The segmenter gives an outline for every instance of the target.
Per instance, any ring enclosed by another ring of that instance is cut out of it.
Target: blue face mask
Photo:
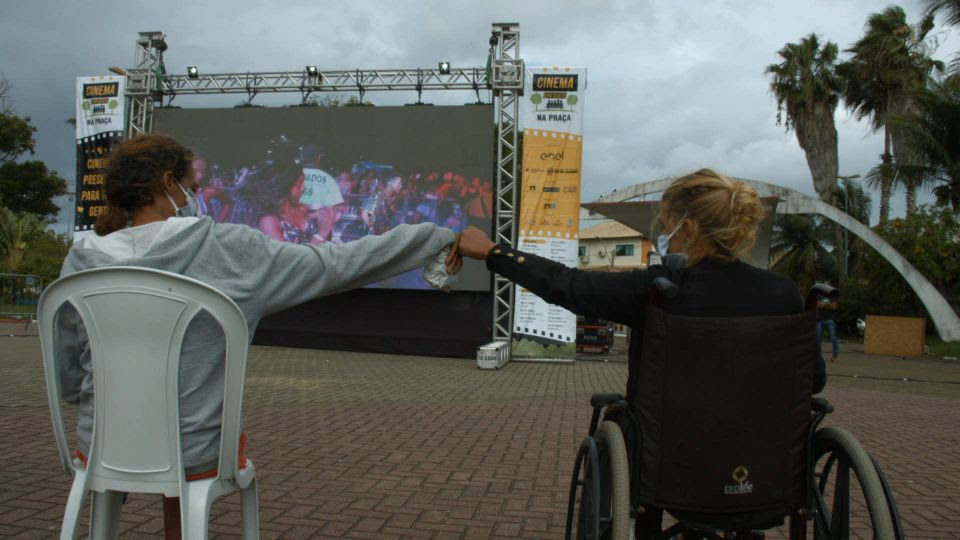
[[[670,240],[679,230],[682,224],[681,222],[670,234],[663,234],[658,236],[657,241],[657,249],[658,253],[662,256],[666,256],[669,251],[669,246]]]
[[[165,193],[172,206],[174,207],[176,216],[181,217],[195,217],[198,215],[196,198],[192,192],[184,189],[180,183],[176,182],[177,185],[185,195],[186,199],[186,204],[182,207],[178,207],[174,199],[167,193]]]

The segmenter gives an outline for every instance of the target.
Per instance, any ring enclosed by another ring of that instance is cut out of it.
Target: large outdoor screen
[[[157,109],[154,131],[171,136],[195,152],[194,171],[201,187],[197,195],[201,213],[219,222],[245,224],[281,241],[300,243],[346,243],[370,234],[381,234],[400,224],[432,222],[459,232],[471,224],[491,233],[493,209],[493,112],[490,105],[454,107],[418,106],[400,107],[315,107],[203,109]],[[490,278],[482,263],[466,260],[456,290],[489,291]],[[429,289],[418,269],[373,286],[408,289]]]

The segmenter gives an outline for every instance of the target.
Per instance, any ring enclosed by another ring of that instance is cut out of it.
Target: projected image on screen
[[[170,135],[195,152],[194,172],[201,186],[197,196],[201,213],[221,223],[235,223],[254,227],[277,240],[302,244],[347,243],[371,234],[380,235],[399,225],[432,222],[458,232],[472,225],[491,232],[493,207],[493,120],[490,106],[462,107],[363,107],[323,108],[317,107],[206,109],[160,109],[155,115],[156,132]],[[489,290],[489,275],[481,264],[471,261],[460,274],[459,290]],[[429,289],[418,269],[375,285],[393,288]]]

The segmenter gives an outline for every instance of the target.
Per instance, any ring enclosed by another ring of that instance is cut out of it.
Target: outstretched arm
[[[364,286],[422,266],[428,258],[437,254],[443,247],[453,244],[456,238],[453,232],[430,223],[418,225],[400,225],[381,235],[370,235],[346,244],[300,245],[274,241],[264,235],[253,232],[252,240],[260,244],[252,252],[260,254],[258,261],[266,261],[265,269],[262,264],[256,271],[263,273],[259,295],[263,313],[267,314],[287,308],[310,299]]]
[[[649,288],[654,276],[650,271],[610,272],[595,272],[578,270],[548,259],[495,244],[479,229],[470,227],[463,233],[458,245],[459,251],[463,256],[485,260],[488,269],[505,277],[536,294],[548,302],[558,305],[578,314],[595,317],[627,324],[634,324],[638,316],[645,308]]]

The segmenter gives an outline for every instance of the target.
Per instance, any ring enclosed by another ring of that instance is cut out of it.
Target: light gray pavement
[[[245,397],[245,425],[260,484],[261,522],[264,538],[562,538],[567,489],[575,450],[590,417],[589,396],[592,392],[622,390],[627,373],[623,354],[582,356],[594,360],[567,364],[512,363],[498,371],[480,371],[468,360],[252,347]],[[872,357],[856,352],[856,345],[845,345],[840,361],[827,366],[831,375],[825,396],[837,407],[827,422],[849,428],[880,461],[899,499],[908,538],[960,538],[960,365],[937,360]],[[0,538],[44,538],[56,536],[70,484],[55,454],[36,337],[0,337],[0,453]],[[160,504],[157,496],[135,495],[124,507],[123,538],[153,537],[162,533]],[[213,535],[239,536],[239,498],[231,496],[215,502],[210,528]]]

